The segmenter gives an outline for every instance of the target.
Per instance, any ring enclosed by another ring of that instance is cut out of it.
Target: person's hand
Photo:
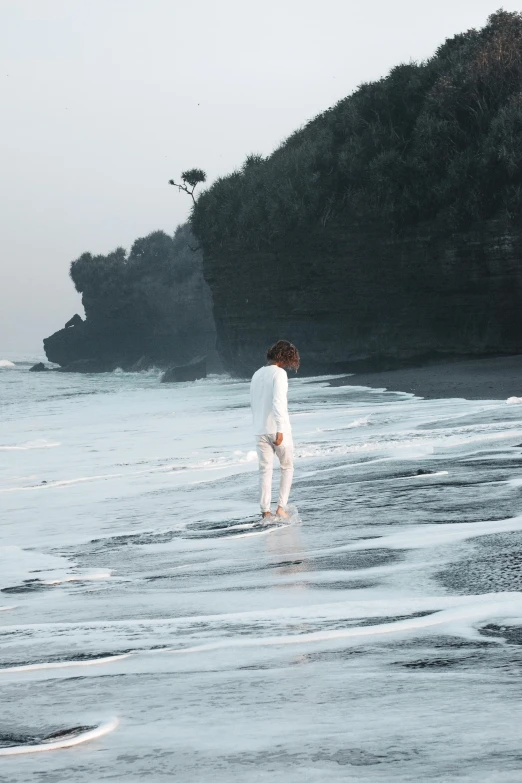
[[[274,445],[277,446],[281,445],[281,444],[283,441],[283,433],[281,432],[277,432],[276,434],[276,438],[274,442]]]

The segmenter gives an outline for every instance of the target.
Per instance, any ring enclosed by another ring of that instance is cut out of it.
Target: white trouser
[[[271,511],[272,480],[274,456],[275,453],[280,461],[281,473],[278,505],[284,509],[287,505],[293,477],[293,442],[291,433],[283,433],[283,441],[279,446],[275,446],[276,433],[259,435],[257,441],[257,452],[259,460],[260,492],[260,504],[262,513]]]

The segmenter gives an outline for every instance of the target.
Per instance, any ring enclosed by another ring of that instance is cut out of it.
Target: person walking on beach
[[[267,365],[261,368],[253,375],[250,386],[250,398],[254,429],[257,441],[257,452],[259,460],[260,498],[262,518],[271,517],[271,497],[274,454],[278,457],[281,469],[279,496],[276,516],[285,518],[289,516],[286,509],[293,477],[293,441],[287,405],[288,378],[285,370],[289,369],[298,370],[300,363],[299,353],[293,344],[281,339],[267,351]]]

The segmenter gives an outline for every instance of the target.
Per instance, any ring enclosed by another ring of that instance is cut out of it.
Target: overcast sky
[[[171,233],[188,215],[189,199],[166,183],[187,166],[206,169],[210,182],[240,165],[248,153],[268,154],[298,126],[353,91],[360,83],[382,77],[394,64],[427,58],[445,38],[469,28],[482,26],[502,0],[375,0],[368,2],[357,0],[0,0],[0,126],[1,130],[0,349],[33,349],[82,307],[68,275],[69,262],[85,251],[105,253],[159,228]],[[505,10],[520,10],[520,2],[503,2]]]

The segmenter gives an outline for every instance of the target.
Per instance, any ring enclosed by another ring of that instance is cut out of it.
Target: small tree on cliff
[[[170,184],[185,192],[191,197],[194,204],[197,202],[195,202],[194,191],[198,184],[203,184],[206,180],[206,173],[201,169],[195,168],[182,172],[181,177],[183,185],[176,183],[173,179],[169,180],[169,184]]]

